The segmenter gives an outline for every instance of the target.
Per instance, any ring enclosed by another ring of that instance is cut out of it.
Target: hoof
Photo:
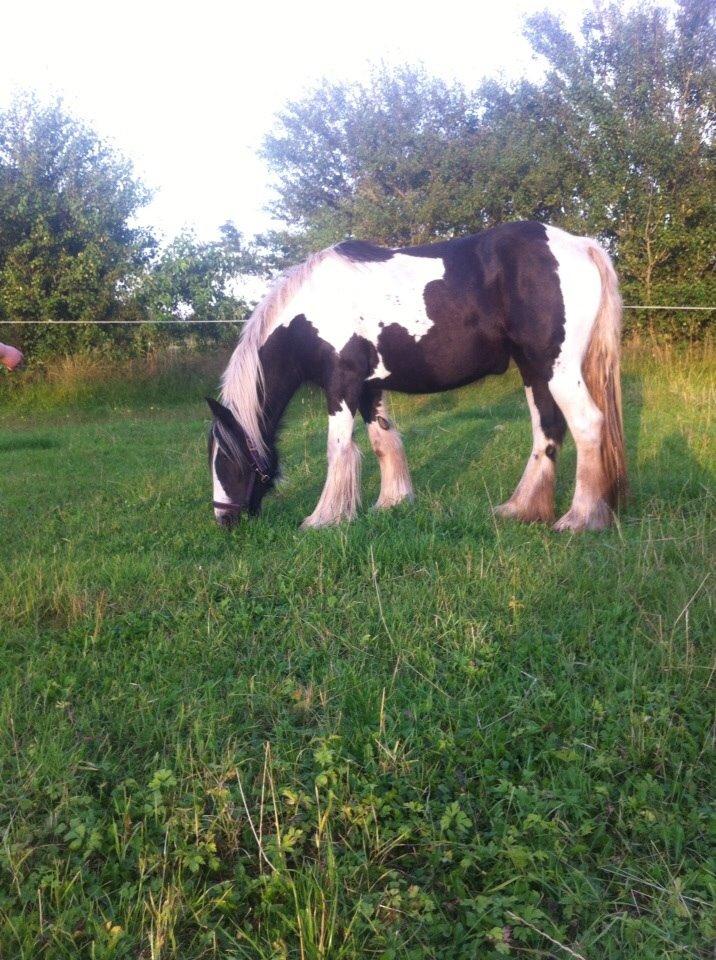
[[[412,502],[413,498],[412,493],[404,493],[404,494],[392,497],[379,497],[379,498],[374,505],[373,509],[378,511],[390,509],[404,502]]]
[[[339,521],[319,518],[312,516],[307,516],[300,525],[300,530],[319,529],[330,525],[334,525]]]
[[[611,526],[613,519],[613,513],[605,501],[599,501],[587,510],[580,510],[573,507],[555,523],[553,529],[558,532],[570,531],[575,532],[602,530]]]
[[[300,530],[314,529],[318,529],[331,526],[335,526],[345,522],[350,522],[355,518],[355,514],[343,514],[336,516],[320,515],[312,514],[304,519],[300,526]]]
[[[516,521],[528,524],[537,523],[551,523],[554,519],[554,513],[546,509],[532,508],[521,509],[511,502],[507,501],[493,509],[493,515],[505,519],[512,519]]]

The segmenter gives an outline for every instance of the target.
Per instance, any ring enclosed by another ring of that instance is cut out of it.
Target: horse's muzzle
[[[218,525],[225,528],[229,528],[237,524],[240,518],[240,514],[236,513],[228,513],[224,514],[220,514],[215,518]]]
[[[235,504],[214,502],[215,516],[217,522],[220,526],[228,528],[236,524],[242,515],[243,509]]]

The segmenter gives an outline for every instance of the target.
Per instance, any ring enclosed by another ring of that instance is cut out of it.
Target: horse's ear
[[[243,431],[230,409],[220,403],[212,398],[208,397],[205,398],[214,417],[229,430],[235,433],[240,437],[243,437]]]
[[[215,419],[215,427],[214,434],[221,448],[229,458],[238,462],[244,457],[245,435],[243,430],[231,411],[227,407],[210,397],[205,397],[207,403]]]
[[[212,413],[215,418],[222,421],[225,425],[230,426],[232,422],[235,422],[233,415],[229,409],[216,400],[207,396],[205,399]]]

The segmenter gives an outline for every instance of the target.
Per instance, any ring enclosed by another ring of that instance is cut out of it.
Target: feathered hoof
[[[539,523],[551,523],[554,519],[554,513],[548,508],[537,508],[533,507],[521,508],[509,501],[493,508],[493,515],[505,519],[509,519],[528,524]]]
[[[316,515],[312,514],[304,519],[300,526],[300,530],[319,529],[326,527],[335,526],[353,520],[355,515],[344,514],[336,516]]]
[[[400,503],[411,502],[414,500],[412,493],[403,493],[405,494],[387,497],[379,497],[373,507],[374,510],[379,511],[388,510],[399,505]]]
[[[554,524],[553,529],[558,532],[570,531],[576,532],[604,530],[613,524],[613,514],[607,503],[602,500],[596,503],[587,511],[572,508]]]

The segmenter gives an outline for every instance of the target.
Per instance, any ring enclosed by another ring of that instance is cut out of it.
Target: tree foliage
[[[0,317],[3,337],[21,345],[31,360],[84,349],[144,350],[159,343],[188,338],[216,339],[223,335],[236,335],[236,329],[207,325],[205,320],[242,320],[246,305],[229,291],[229,282],[239,271],[252,269],[242,236],[229,223],[223,227],[219,241],[202,243],[186,233],[162,249],[150,231],[135,226],[135,217],[151,196],[134,174],[130,163],[85,125],[71,116],[59,101],[46,105],[29,96],[22,96],[0,115]],[[196,319],[192,326],[158,326],[156,321]],[[111,322],[130,320],[132,325]]]
[[[716,230],[713,153],[716,44],[713,0],[681,0],[674,14],[651,2],[626,11],[616,3],[596,6],[584,19],[579,36],[572,36],[554,15],[544,11],[525,22],[526,35],[545,66],[543,82],[506,85],[491,80],[472,92],[428,76],[422,68],[378,69],[365,84],[328,83],[285,108],[264,147],[264,156],[279,181],[274,212],[291,226],[283,241],[287,251],[320,246],[353,234],[397,245],[473,232],[506,219],[532,218],[601,237],[614,252],[627,296],[639,303],[716,303],[713,253]],[[684,314],[665,318],[672,332],[686,319]]]
[[[222,225],[220,239],[202,243],[190,232],[183,232],[157,254],[130,297],[126,310],[147,321],[147,329],[142,333],[150,341],[190,338],[211,341],[237,337],[237,327],[233,325],[244,319],[247,313],[247,304],[234,290],[237,275],[255,272],[256,266],[242,235],[230,222]],[[159,328],[156,321],[166,324],[177,321],[177,325]],[[193,320],[190,326],[180,325],[179,321]]]
[[[713,200],[715,184],[713,154],[716,35],[712,0],[682,0],[674,18],[662,8],[649,5],[624,13],[617,4],[593,11],[584,19],[582,44],[576,44],[552,15],[544,14],[528,21],[528,33],[537,52],[546,57],[550,68],[543,90],[560,107],[565,120],[565,149],[581,158],[575,185],[581,204],[581,223],[610,241],[617,254],[622,278],[628,292],[645,303],[714,303],[713,256],[716,225]]]
[[[131,165],[97,137],[93,131],[70,116],[58,102],[44,106],[32,98],[22,97],[0,116],[0,319],[15,321],[96,321],[116,318],[120,303],[116,290],[147,263],[153,242],[147,233],[130,225],[132,218],[150,197],[143,185],[133,176]],[[68,345],[93,344],[103,337],[98,327],[22,327],[21,340],[26,347],[56,350]]]

